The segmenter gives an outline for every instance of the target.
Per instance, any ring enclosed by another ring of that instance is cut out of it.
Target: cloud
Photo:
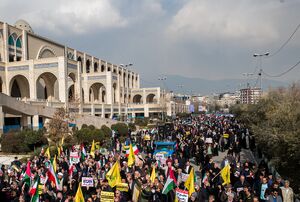
[[[173,16],[171,23],[167,28],[166,34],[173,37],[175,39],[188,39],[200,42],[210,39],[240,40],[244,43],[268,43],[277,39],[278,39],[278,32],[274,23],[274,20],[271,13],[269,17],[265,17],[266,12],[276,8],[276,2],[273,1],[274,5],[269,1],[259,3],[255,0],[238,1],[234,0],[219,1],[213,0],[206,1],[200,0],[190,0]]]
[[[53,0],[46,3],[42,1],[43,6],[39,5],[42,3],[37,2],[37,4],[32,4],[32,6],[37,8],[29,10],[21,15],[21,17],[27,20],[34,27],[42,27],[47,30],[54,32],[62,33],[66,32],[76,34],[83,34],[91,31],[100,30],[104,30],[114,28],[123,27],[127,25],[127,21],[121,16],[120,12],[117,8],[113,6],[110,0],[90,0],[86,1],[76,0],[67,0],[61,1],[57,0]]]

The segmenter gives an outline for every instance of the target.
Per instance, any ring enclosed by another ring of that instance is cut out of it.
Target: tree
[[[53,117],[50,121],[48,125],[48,137],[54,145],[58,145],[63,137],[65,137],[69,135],[70,131],[69,132],[68,121],[68,117],[66,113],[64,108],[58,108]]]
[[[231,112],[235,114],[238,119],[249,127],[255,136],[258,145],[266,156],[271,159],[281,175],[285,175],[292,178],[291,181],[295,184],[300,184],[300,175],[293,172],[300,167],[300,121],[300,84],[294,84],[287,88],[281,88],[272,90],[255,105],[237,105],[231,108]],[[293,176],[290,176],[292,172]]]

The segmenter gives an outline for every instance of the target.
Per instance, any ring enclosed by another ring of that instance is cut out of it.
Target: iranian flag
[[[54,183],[57,189],[58,187],[59,189],[59,182],[55,172],[52,164],[50,162],[50,164],[49,168],[47,172],[47,176],[49,181]]]
[[[29,187],[31,183],[31,171],[30,167],[31,163],[32,162],[28,161],[26,170],[24,175],[23,180],[25,183],[25,185],[26,183]]]
[[[38,202],[39,200],[39,193],[38,189],[39,183],[39,178],[38,178],[30,189],[29,192],[29,193],[31,197],[31,202]]]
[[[81,159],[83,159],[84,160],[87,155],[85,148],[83,144],[82,143],[80,147],[81,151]]]
[[[167,194],[169,191],[173,190],[176,186],[173,179],[169,177],[168,176],[167,180],[162,191],[163,194]]]
[[[139,151],[136,145],[134,144],[132,144],[133,151],[136,156],[139,152]],[[130,152],[130,145],[126,146],[124,146],[124,148],[126,152],[126,157],[128,157]]]

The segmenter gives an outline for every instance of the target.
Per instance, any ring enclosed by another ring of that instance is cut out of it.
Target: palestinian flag
[[[167,180],[162,191],[163,194],[167,194],[169,191],[173,190],[176,186],[174,180],[169,176],[167,179]]]
[[[38,178],[30,189],[29,192],[29,193],[31,197],[31,202],[38,202],[39,200],[39,190],[38,192],[39,186],[39,178]]]
[[[31,163],[32,162],[28,161],[26,170],[24,175],[23,180],[25,183],[26,184],[29,186],[31,185],[31,168],[30,167]]]
[[[134,144],[132,144],[132,148],[133,148],[134,155],[138,155],[139,151],[136,145]],[[130,152],[130,145],[126,146],[124,146],[124,150],[126,151],[126,157],[128,157]]]

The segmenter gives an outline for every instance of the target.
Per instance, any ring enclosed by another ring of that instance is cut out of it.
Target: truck
[[[164,156],[166,158],[168,158],[168,156],[172,156],[173,154],[176,150],[176,142],[166,141],[156,141],[158,142],[154,142],[155,147],[154,154],[156,156],[161,156],[159,157]]]

